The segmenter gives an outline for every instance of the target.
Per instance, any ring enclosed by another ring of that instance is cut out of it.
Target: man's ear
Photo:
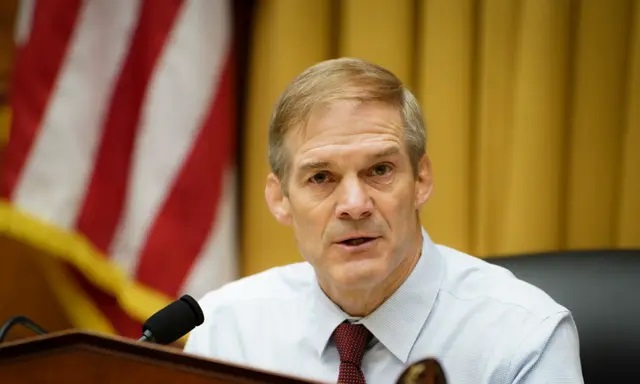
[[[424,154],[420,160],[418,164],[418,170],[416,180],[416,194],[415,199],[416,209],[420,209],[427,201],[432,193],[433,187],[432,169],[430,160],[427,154]]]
[[[280,179],[274,174],[270,173],[267,178],[265,189],[265,198],[268,206],[271,212],[278,222],[285,225],[291,225],[291,217],[289,199],[285,196]]]

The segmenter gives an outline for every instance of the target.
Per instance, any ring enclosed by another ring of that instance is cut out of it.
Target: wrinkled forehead
[[[326,105],[313,111],[310,115],[305,124],[300,124],[288,132],[285,141],[290,160],[294,168],[301,161],[312,159],[327,161],[333,157],[337,159],[352,156],[374,157],[390,151],[401,153],[407,151],[404,143],[404,127],[402,115],[399,109],[389,104],[368,102],[366,103],[345,101]]]
[[[292,145],[289,149],[296,149],[311,140],[347,140],[350,136],[369,133],[387,133],[388,128],[393,130],[396,135],[404,136],[404,120],[400,107],[384,102],[351,100],[353,99],[339,99],[320,103],[310,108],[305,119],[293,125],[285,136],[285,141]]]

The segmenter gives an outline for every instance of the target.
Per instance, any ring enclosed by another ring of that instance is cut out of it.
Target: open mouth
[[[372,241],[376,239],[375,237],[361,237],[357,238],[354,238],[345,240],[340,242],[340,244],[351,246],[356,246]]]

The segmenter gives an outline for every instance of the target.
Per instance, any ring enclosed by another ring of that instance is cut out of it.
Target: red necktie
[[[339,353],[341,362],[340,363],[338,381],[339,384],[366,384],[365,378],[360,366],[366,347],[372,336],[370,331],[360,324],[351,324],[347,322],[340,324],[333,333],[333,340]]]

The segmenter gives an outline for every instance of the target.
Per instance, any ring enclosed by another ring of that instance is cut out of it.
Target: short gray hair
[[[415,97],[393,73],[378,65],[357,58],[339,58],[321,62],[308,68],[291,82],[280,97],[275,106],[269,126],[269,161],[272,172],[284,183],[288,174],[290,160],[285,147],[285,136],[293,128],[306,123],[314,107],[338,100],[357,100],[362,102],[375,101],[387,103],[398,107],[403,115],[405,140],[414,172],[417,176],[418,163],[426,151],[426,127],[420,106]]]

